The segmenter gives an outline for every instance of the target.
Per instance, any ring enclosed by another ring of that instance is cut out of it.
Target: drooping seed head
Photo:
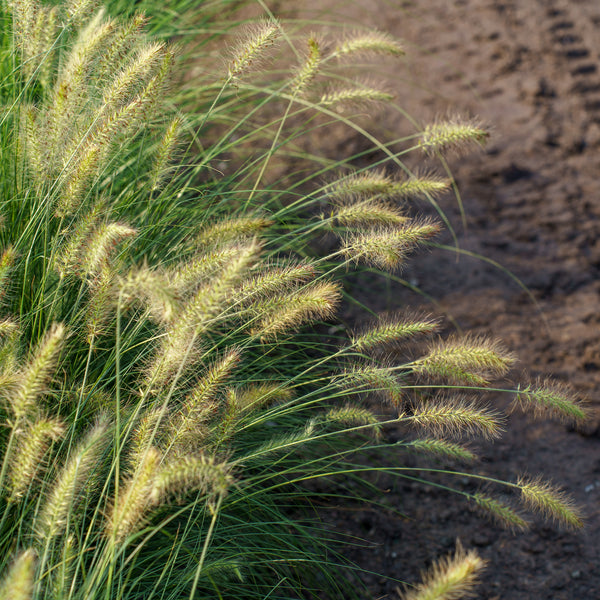
[[[475,585],[479,574],[485,566],[485,562],[473,551],[465,552],[458,543],[455,554],[436,562],[430,570],[423,574],[422,581],[413,589],[402,595],[402,600],[459,600],[470,596]]]
[[[345,39],[336,47],[335,54],[339,56],[354,55],[365,55],[373,54],[378,55],[401,56],[405,54],[400,42],[387,33],[374,30],[364,32],[356,32]]]
[[[266,52],[276,43],[281,34],[281,30],[279,24],[275,21],[264,21],[254,24],[248,31],[244,39],[240,41],[233,50],[233,54],[228,66],[228,74],[230,80],[234,80],[259,67],[264,61]]]

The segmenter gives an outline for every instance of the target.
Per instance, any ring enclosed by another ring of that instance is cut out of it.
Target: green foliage
[[[220,1],[201,5],[183,0],[172,4],[204,38],[194,60],[202,75],[179,82],[173,45],[147,37],[145,16],[129,13],[136,3],[111,2],[111,17],[92,0],[47,3],[13,0],[1,4],[0,65],[2,70],[0,276],[3,319],[0,323],[1,410],[5,425],[0,433],[0,597],[45,599],[255,597],[353,597],[356,583],[321,526],[310,517],[308,480],[362,471],[351,459],[360,446],[388,449],[385,426],[405,427],[407,440],[394,444],[393,473],[414,477],[396,454],[416,451],[445,459],[472,461],[474,454],[446,437],[498,435],[501,416],[482,407],[477,393],[509,368],[513,358],[500,344],[475,338],[434,342],[426,355],[396,365],[381,361],[382,349],[434,333],[437,323],[425,317],[387,319],[335,341],[313,325],[331,320],[342,297],[344,271],[355,261],[396,269],[409,251],[436,235],[439,224],[407,216],[403,202],[417,195],[432,198],[449,186],[436,176],[391,176],[391,166],[407,168],[384,143],[368,138],[388,161],[366,170],[352,168],[353,156],[334,161],[315,158],[307,175],[299,138],[329,120],[363,131],[333,106],[387,100],[387,94],[353,81],[324,92],[338,58],[376,54],[394,58],[402,54],[400,45],[386,35],[361,33],[329,46],[309,37],[307,55],[286,72],[256,73],[279,43],[292,44],[281,25],[273,20],[258,23],[231,49],[227,65],[214,60],[213,44],[223,56],[226,48],[215,20],[238,3]],[[581,521],[568,499],[547,484],[525,479],[515,484],[495,482],[519,490],[526,505],[573,527]],[[455,121],[426,128],[413,148],[435,153],[444,146],[483,141],[484,130]],[[536,402],[571,419],[584,416],[574,402],[546,385],[515,390],[522,405]],[[149,24],[167,38],[183,32],[167,10],[149,1],[138,4],[155,10]],[[338,240],[327,256],[309,258],[304,246],[317,235]],[[506,521],[510,510],[482,495],[457,492]],[[297,172],[278,175],[278,167],[292,156],[302,165]]]

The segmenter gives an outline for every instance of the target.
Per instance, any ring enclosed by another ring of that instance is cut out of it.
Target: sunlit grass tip
[[[406,256],[416,247],[438,234],[440,227],[435,221],[424,220],[420,222],[413,221],[394,227],[377,228],[373,230],[346,235],[342,247],[342,252],[348,259],[357,262],[362,262],[385,270],[392,271],[400,268]]]
[[[523,531],[529,528],[529,523],[511,507],[503,503],[497,499],[478,492],[473,495],[472,498],[478,508],[482,510],[485,515],[490,517],[499,524],[511,530]]]
[[[433,123],[426,126],[421,136],[419,143],[419,147],[426,153],[431,154],[452,150],[456,152],[462,152],[467,150],[474,145],[477,146],[483,146],[489,137],[489,133],[478,121],[459,118],[454,118],[447,120],[441,120]]]
[[[439,329],[439,320],[425,315],[409,315],[404,316],[400,315],[395,317],[385,317],[381,318],[374,324],[364,329],[353,336],[352,341],[353,347],[360,351],[366,351],[381,347],[388,347],[405,341],[415,336],[430,335]]]
[[[410,414],[400,415],[402,419],[443,438],[447,436],[461,437],[465,435],[492,438],[498,437],[501,433],[503,420],[499,412],[479,405],[474,401],[464,398],[454,396],[450,397],[439,396],[434,400],[414,408]]]
[[[517,485],[520,489],[522,500],[530,509],[543,515],[570,529],[580,529],[584,526],[583,516],[580,509],[576,504],[573,499],[560,489],[538,478],[527,477],[523,476],[518,481]]]
[[[290,87],[293,95],[302,95],[310,84],[318,74],[322,58],[322,51],[318,40],[314,35],[309,38],[307,43],[308,47],[307,55],[304,62],[297,70],[290,84]]]
[[[452,383],[479,386],[489,385],[490,380],[498,378],[506,374],[512,366],[516,359],[513,353],[509,352],[499,341],[486,338],[468,335],[463,337],[453,337],[449,339],[439,341],[431,345],[428,354],[412,363],[413,372],[417,375],[446,380]]]
[[[388,33],[375,30],[370,30],[366,32],[358,31],[346,37],[335,49],[335,54],[339,56],[354,55],[365,55],[373,54],[377,55],[404,56],[405,52],[400,42]]]
[[[454,556],[448,556],[436,562],[431,569],[422,575],[422,582],[416,585],[414,589],[408,590],[401,596],[402,600],[458,600],[471,596],[479,575],[485,566],[485,561],[480,558],[475,551],[465,551],[458,542]]]
[[[32,547],[20,552],[20,553],[10,566],[0,583],[0,598],[8,600],[31,600],[33,596],[33,588],[35,581],[36,555]]]
[[[429,439],[418,439],[407,443],[406,447],[411,449],[436,456],[440,458],[470,462],[476,460],[477,456],[469,449],[462,445],[457,444],[444,439],[427,438]]]
[[[250,71],[258,68],[264,61],[266,51],[273,46],[281,35],[281,29],[279,24],[275,21],[267,21],[265,20],[250,26],[244,38],[236,46],[233,50],[231,59],[228,65],[228,74],[231,81],[239,78]]]
[[[367,408],[351,404],[347,404],[341,407],[330,409],[325,415],[325,421],[339,424],[345,427],[356,428],[363,428],[370,431],[376,439],[382,438],[382,428],[377,417],[372,411]]]
[[[515,398],[514,403],[525,410],[532,409],[534,413],[539,416],[547,415],[556,417],[564,421],[573,421],[580,422],[586,419],[587,415],[585,410],[575,391],[571,389],[566,385],[555,381],[547,380],[539,380],[534,383],[518,389]]]

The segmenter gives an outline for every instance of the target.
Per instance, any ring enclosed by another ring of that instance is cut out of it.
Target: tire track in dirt
[[[570,63],[569,73],[573,80],[570,92],[581,96],[584,108],[590,116],[593,122],[600,123],[600,77],[598,69],[599,57],[597,49],[597,29],[600,24],[600,11],[595,3],[586,3],[575,5],[555,2],[545,10],[549,20],[548,30],[551,36],[551,43],[556,53]]]

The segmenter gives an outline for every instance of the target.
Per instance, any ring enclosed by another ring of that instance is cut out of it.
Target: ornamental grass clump
[[[167,41],[150,39],[143,14],[118,19],[91,1],[40,2],[11,0],[0,7],[2,67],[0,278],[0,408],[4,424],[0,436],[0,598],[51,599],[235,597],[239,598],[354,597],[356,580],[326,532],[307,516],[308,480],[364,471],[352,458],[361,447],[394,452],[389,472],[414,479],[414,469],[402,467],[402,451],[472,463],[475,454],[462,444],[466,437],[494,437],[501,431],[502,416],[481,403],[481,393],[508,370],[514,357],[499,343],[472,337],[435,340],[425,354],[393,361],[386,350],[413,348],[412,341],[436,335],[439,323],[431,317],[392,315],[340,338],[321,325],[334,319],[343,299],[343,276],[354,263],[399,269],[408,253],[437,235],[440,224],[411,215],[410,198],[439,195],[450,183],[434,175],[393,175],[404,163],[380,141],[375,144],[388,158],[371,169],[353,169],[352,160],[320,161],[314,175],[274,181],[278,161],[297,151],[299,137],[322,117],[333,118],[332,105],[353,99],[361,103],[387,99],[354,81],[328,93],[331,70],[357,56],[401,56],[401,46],[386,34],[357,32],[332,45],[309,36],[307,53],[282,78],[258,72],[280,45],[291,41],[277,21],[263,21],[242,37],[216,75],[213,53],[203,76],[183,84],[175,71],[178,51]],[[459,476],[510,488],[526,508],[572,527],[580,526],[580,514],[561,491],[536,479],[492,483],[470,465]],[[575,419],[584,418],[580,406],[551,386],[538,383],[513,389],[517,403]],[[526,522],[493,498],[456,489],[466,500],[512,526]],[[459,139],[437,126],[404,141],[413,149],[439,150]],[[426,585],[435,587],[443,573],[457,573],[448,585],[470,585],[471,554],[440,567]],[[189,13],[198,32],[220,31],[209,8]],[[306,250],[318,236],[338,240],[325,257]],[[387,443],[386,432],[392,427],[402,431],[401,442]]]

